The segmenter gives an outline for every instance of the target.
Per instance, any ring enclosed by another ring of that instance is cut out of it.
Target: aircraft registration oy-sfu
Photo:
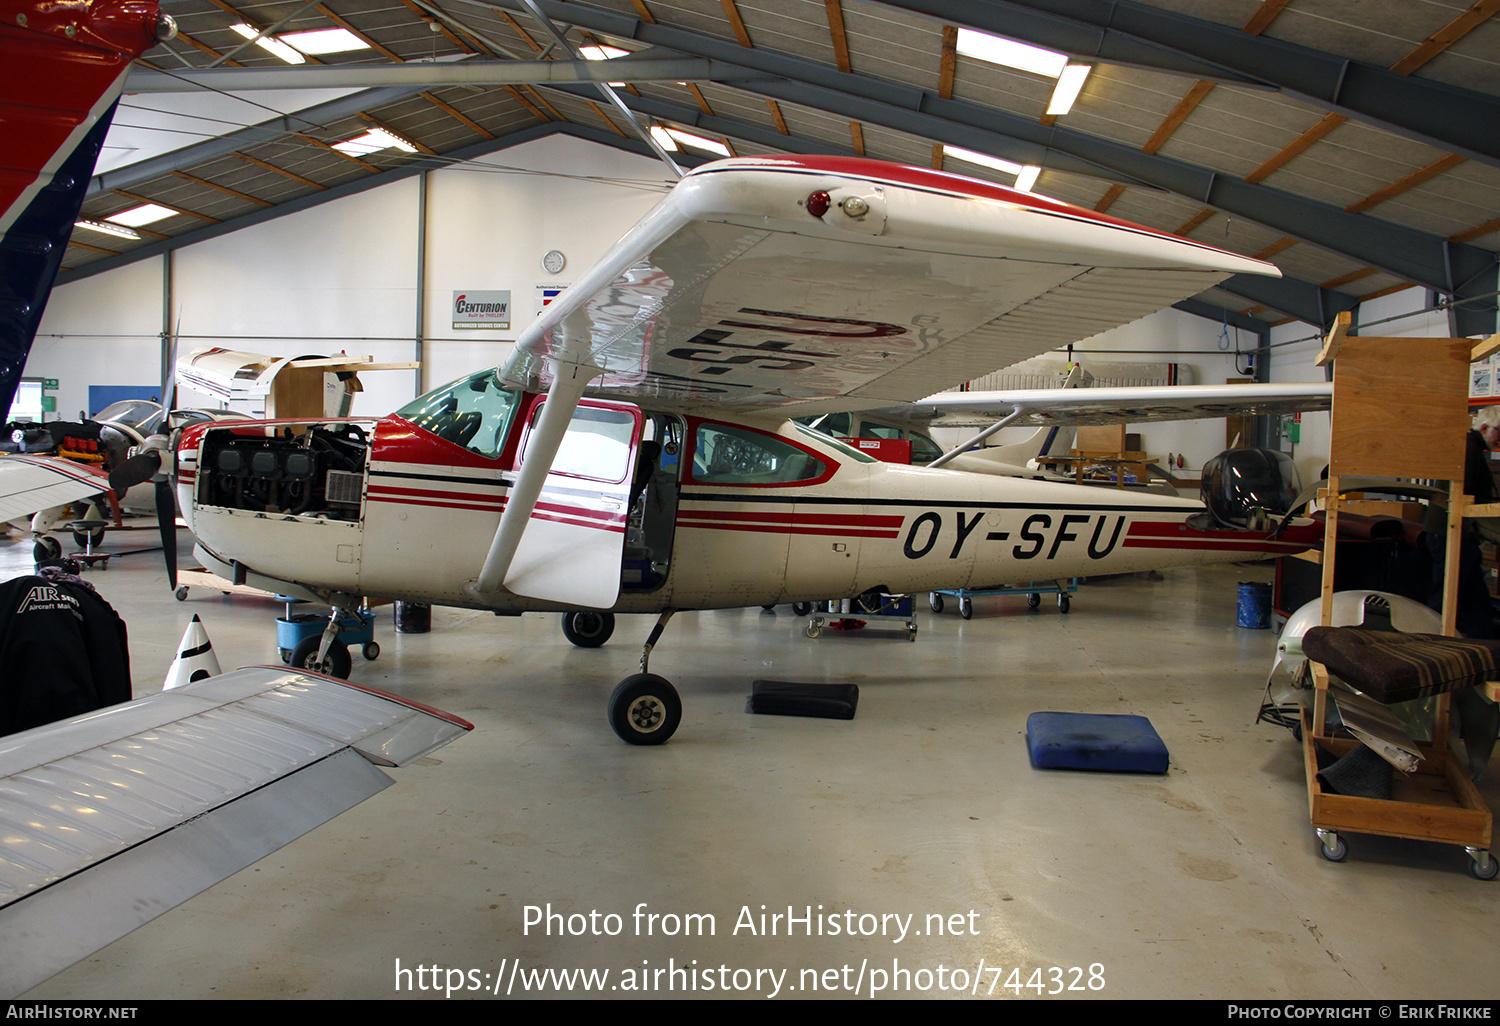
[[[631,744],[661,744],[678,728],[682,705],[671,683],[648,670],[649,656],[673,612],[888,593],[974,588],[1285,554],[1317,542],[1322,528],[1301,520],[1258,531],[1212,521],[1194,500],[882,463],[792,420],[816,414],[904,403],[1151,313],[1233,274],[1278,274],[1274,266],[1009,188],[945,173],[854,158],[785,156],[721,160],[695,169],[520,336],[509,360],[426,394],[382,419],[196,425],[181,431],[164,461],[203,565],[230,579],[351,609],[367,596],[513,613],[564,611],[564,630],[576,645],[603,644],[618,613],[658,613],[637,672],[621,682],[608,704],[611,726]],[[345,677],[352,661],[331,627],[294,652],[293,665]]]

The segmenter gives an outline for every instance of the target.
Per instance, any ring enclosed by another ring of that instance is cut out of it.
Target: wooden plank
[[[1315,366],[1326,366],[1336,358],[1346,336],[1352,321],[1352,314],[1348,311],[1343,311],[1336,315],[1335,321],[1315,362]]]
[[[1330,473],[1418,479],[1463,480],[1465,441],[1470,424],[1467,409],[1470,339],[1360,338],[1347,340],[1338,351],[1331,419]],[[1399,430],[1400,445],[1390,444]]]

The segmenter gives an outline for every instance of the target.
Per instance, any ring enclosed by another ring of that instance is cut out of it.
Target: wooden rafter
[[[740,45],[746,48],[752,48],[753,44],[734,0],[721,0],[721,4],[736,38]]]
[[[831,40],[834,49],[837,67],[842,72],[849,73],[852,69],[841,4],[841,0],[825,0],[825,5]]]
[[[265,161],[236,150],[233,155],[254,165],[300,183],[307,186],[320,191],[326,191],[327,187],[290,171],[280,168]]]
[[[1177,129],[1192,111],[1207,95],[1214,88],[1214,83],[1207,81],[1198,81],[1166,117],[1141,150],[1148,154],[1155,154]]]
[[[766,102],[778,132],[783,135],[790,135],[789,131],[779,105],[773,100],[767,98]]]
[[[588,99],[587,103],[595,113],[614,133],[623,138],[627,138],[627,134],[609,118],[606,112],[601,105],[594,101]]]
[[[447,102],[432,93],[425,91],[419,94],[422,98],[448,115],[463,124],[471,130],[487,139],[495,139],[494,135]]]
[[[1125,190],[1125,185],[1117,183],[1109,187],[1109,188],[1094,207],[1094,211],[1098,213],[1103,213],[1107,211]]]
[[[942,99],[952,99],[957,58],[956,44],[958,35],[957,26],[945,25],[943,30],[940,65],[939,94]]]
[[[1330,113],[1313,126],[1305,131],[1295,140],[1246,176],[1244,180],[1248,183],[1254,184],[1259,182],[1309,147],[1347,119],[1344,115]]]
[[[700,109],[706,116],[714,117],[714,112],[699,87],[696,83],[689,82],[684,84],[694,98]]]
[[[1500,10],[1500,0],[1480,0],[1435,33],[1391,67],[1391,71],[1407,76],[1427,63]]]
[[[200,178],[182,171],[172,171],[172,175],[197,185],[215,190],[262,207],[267,208],[274,206],[275,204],[209,180]]]
[[[517,87],[508,85],[502,87],[505,91],[520,103],[540,121],[548,124],[552,119],[540,108],[535,104]]]
[[[1468,158],[1455,154],[1449,154],[1429,165],[1344,208],[1349,213],[1360,213],[1418,185],[1464,162]]]
[[[1216,211],[1211,207],[1204,207],[1175,230],[1174,234],[1181,236],[1186,236],[1214,215]]]
[[[865,150],[862,125],[857,121],[850,121],[850,126],[853,149],[858,156],[865,156]]]

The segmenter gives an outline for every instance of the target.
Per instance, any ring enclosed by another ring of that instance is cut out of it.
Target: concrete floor
[[[1085,584],[1064,616],[1049,599],[1034,613],[1020,597],[976,599],[974,619],[931,614],[919,599],[920,638],[828,635],[809,641],[787,607],[683,614],[671,623],[651,667],[678,684],[686,706],[679,734],[662,749],[631,748],[616,739],[603,718],[606,696],[634,668],[651,619],[626,616],[604,649],[573,649],[552,614],[508,618],[438,609],[429,635],[394,635],[386,608],[377,626],[378,661],[355,660],[354,679],[467,717],[476,730],[397,776],[398,784],[31,991],[32,998],[429,998],[474,983],[521,997],[527,972],[596,970],[610,974],[602,992],[758,997],[868,996],[877,985],[896,996],[1027,995],[1073,986],[1073,996],[1121,998],[1496,998],[1497,884],[1472,880],[1461,848],[1352,835],[1349,862],[1326,863],[1310,825],[1299,752],[1286,730],[1253,723],[1276,638],[1235,626],[1236,581],[1269,579],[1269,566],[1168,571],[1160,582],[1137,576]],[[137,696],[155,691],[191,615],[199,613],[224,667],[275,660],[274,601],[197,590],[173,602],[156,555],[131,555],[87,576],[128,621]],[[1029,766],[1024,737],[1027,714],[1044,709],[1148,715],[1171,751],[1166,776],[1039,771]],[[753,678],[858,683],[859,715],[850,722],[750,715],[743,711]],[[812,911],[823,936],[760,933],[764,914]],[[29,572],[30,542],[0,542],[0,572]],[[526,924],[527,907],[548,907],[584,932]],[[150,545],[148,533],[107,541],[114,550]],[[543,995],[586,996],[553,980]],[[873,934],[830,936],[835,921]],[[1481,788],[1493,805],[1500,796],[1495,774]]]

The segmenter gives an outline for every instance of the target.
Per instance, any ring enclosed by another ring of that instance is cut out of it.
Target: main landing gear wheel
[[[616,688],[609,699],[608,714],[612,728],[622,740],[635,745],[658,745],[666,742],[675,732],[680,722],[681,702],[678,693],[670,682],[654,674],[638,673],[624,679]]]
[[[562,620],[562,629],[565,636],[575,646],[589,648],[602,646],[611,636],[615,626],[615,618],[612,613],[587,610],[565,613]]]
[[[293,650],[289,663],[294,668],[310,671],[341,679],[348,679],[352,669],[352,658],[348,647],[344,642],[336,640],[331,645],[325,658],[320,663],[316,658],[322,635],[315,634],[303,639]]]

